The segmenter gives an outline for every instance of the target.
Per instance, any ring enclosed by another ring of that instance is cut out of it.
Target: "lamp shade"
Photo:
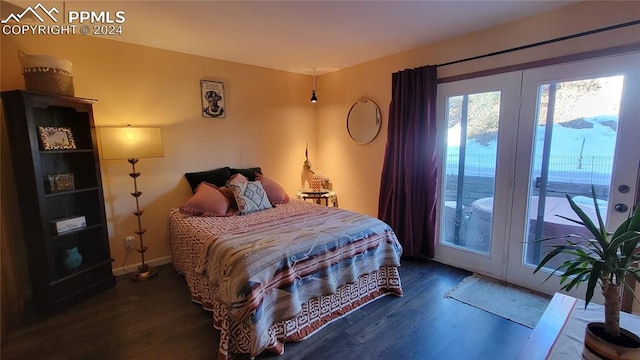
[[[100,142],[102,158],[106,160],[115,159],[146,158],[163,157],[163,150],[161,130],[159,127],[129,127],[103,127],[99,128]]]

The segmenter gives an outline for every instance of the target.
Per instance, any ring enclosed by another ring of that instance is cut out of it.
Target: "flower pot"
[[[598,322],[592,322],[587,324],[585,331],[585,335],[583,351],[582,355],[585,360],[635,360],[640,359],[640,337],[624,329],[620,328],[620,336],[616,343],[609,341],[605,336],[604,323]]]

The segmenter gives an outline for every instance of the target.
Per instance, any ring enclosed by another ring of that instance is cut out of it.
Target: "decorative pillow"
[[[187,215],[198,216],[226,216],[229,208],[229,201],[221,191],[213,185],[203,182],[197,188],[193,196],[180,207],[180,212]]]
[[[272,208],[272,206],[262,185],[259,181],[249,181],[247,182],[230,182],[229,185],[233,192],[238,206],[239,214],[246,214],[257,211]]]
[[[228,213],[234,213],[238,211],[238,207],[237,203],[235,199],[235,196],[232,190],[228,187],[222,187],[217,189],[226,197],[229,202],[229,206]]]
[[[244,183],[249,181],[246,177],[239,173],[235,173],[237,174],[232,175],[228,181],[226,182],[227,186],[231,183]]]
[[[196,189],[200,183],[205,182],[212,184],[218,187],[223,187],[231,176],[230,167],[224,167],[216,169],[200,172],[189,173],[185,173],[185,176],[191,188],[193,193],[195,193]]]
[[[250,168],[239,169],[235,168],[230,168],[230,172],[232,176],[233,175],[239,173],[246,177],[249,181],[254,181],[256,180],[255,175],[256,177],[256,173],[262,174],[262,171],[260,167],[254,167]]]
[[[283,188],[275,181],[261,174],[256,173],[256,180],[260,181],[269,199],[272,204],[281,204],[289,202],[290,198]]]

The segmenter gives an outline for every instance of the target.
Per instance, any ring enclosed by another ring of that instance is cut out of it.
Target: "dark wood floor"
[[[434,262],[421,263],[404,260],[400,271],[405,297],[387,296],[363,307],[344,318],[334,322],[303,342],[287,344],[285,354],[280,357],[266,353],[256,359],[362,359],[513,359],[530,335],[531,329],[443,296],[450,289],[470,273]],[[61,314],[43,319],[33,319],[22,328],[7,335],[3,334],[1,356],[3,360],[28,359],[215,359],[219,333],[212,328],[212,315],[190,301],[186,282],[168,265],[159,267],[159,276],[148,282],[136,283],[125,277],[119,279],[116,287]]]

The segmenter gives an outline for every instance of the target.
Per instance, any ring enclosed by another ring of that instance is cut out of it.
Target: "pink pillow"
[[[180,207],[180,212],[187,215],[198,216],[226,216],[229,208],[229,201],[225,195],[217,188],[213,185],[203,182],[196,189],[196,191],[192,197]]]
[[[239,173],[237,173],[230,177],[231,178],[227,181],[227,185],[230,183],[244,183],[249,181],[246,177]]]
[[[264,189],[267,194],[267,196],[272,204],[281,204],[289,202],[289,197],[285,191],[278,183],[271,179],[261,174],[256,173],[256,180],[261,182]]]
[[[229,207],[228,212],[234,213],[233,212],[238,212],[238,205],[236,201],[235,196],[232,189],[228,187],[221,187],[217,189],[226,197],[229,202]]]

